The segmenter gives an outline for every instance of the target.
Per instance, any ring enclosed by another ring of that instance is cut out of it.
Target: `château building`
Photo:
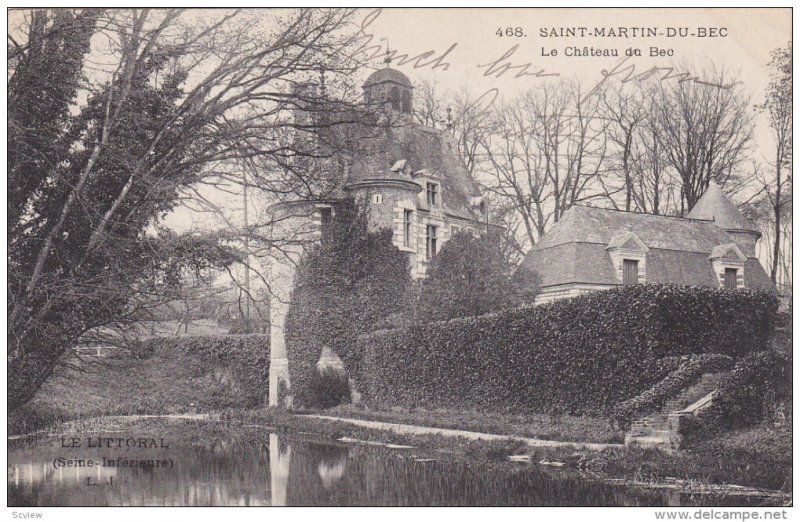
[[[414,86],[407,77],[387,63],[386,67],[372,73],[363,84],[364,99],[375,122],[359,141],[358,154],[331,162],[332,167],[343,170],[330,178],[341,181],[320,199],[289,200],[271,207],[272,237],[282,239],[283,246],[271,253],[268,267],[270,291],[273,297],[270,308],[271,350],[270,383],[270,405],[278,405],[278,384],[289,379],[283,328],[294,280],[294,272],[304,245],[319,239],[327,223],[335,214],[337,202],[352,197],[366,209],[370,228],[391,228],[393,245],[409,255],[412,278],[423,278],[434,255],[458,231],[479,234],[487,225],[487,209],[477,184],[464,164],[449,130],[428,127],[414,121]],[[309,116],[299,111],[295,118],[301,121]]]

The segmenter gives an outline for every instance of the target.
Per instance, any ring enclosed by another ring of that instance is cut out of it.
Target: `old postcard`
[[[18,8],[7,11],[7,515],[38,519],[49,507],[194,506],[409,506],[648,507],[655,518],[787,518],[793,500],[792,277],[792,8],[150,8]],[[633,517],[642,511],[614,510],[614,517]]]

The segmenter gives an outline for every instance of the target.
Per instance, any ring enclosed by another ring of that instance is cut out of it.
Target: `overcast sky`
[[[543,80],[535,77],[512,78],[517,69],[498,78],[486,76],[487,68],[478,67],[495,61],[515,45],[520,46],[508,61],[516,65],[530,64],[529,73],[540,70],[587,82],[600,81],[602,69],[611,69],[620,59],[611,57],[569,57],[564,55],[564,47],[589,47],[617,49],[622,53],[628,47],[641,48],[644,56],[630,60],[638,71],[684,62],[699,68],[710,65],[721,66],[740,72],[747,91],[754,95],[762,93],[768,81],[768,64],[771,50],[785,45],[791,38],[791,10],[785,8],[769,9],[544,9],[385,9],[364,29],[386,45],[412,57],[433,50],[439,55],[456,45],[445,59],[449,64],[449,69],[425,67],[415,68],[410,64],[396,66],[415,80],[433,80],[445,87],[455,88],[464,83],[483,90],[497,88],[505,94],[532,87]],[[626,28],[631,36],[633,28],[657,28],[658,33],[666,35],[669,29],[687,28],[696,35],[701,27],[725,29],[726,37],[591,37],[593,31]],[[589,34],[583,37],[541,37],[541,30],[585,28]],[[651,46],[673,50],[674,57],[652,58],[647,55]],[[500,37],[496,35],[498,29],[522,27],[524,37]],[[364,9],[358,19],[369,21],[375,10]],[[548,51],[556,48],[559,56],[542,56],[542,47]]]
[[[769,81],[770,52],[791,40],[791,12],[788,8],[750,9],[424,9],[404,9],[361,9],[355,18],[356,27],[372,38],[368,46],[380,46],[381,50],[371,49],[373,67],[383,67],[386,47],[397,54],[392,66],[406,73],[413,82],[432,81],[442,92],[467,87],[477,95],[487,93],[485,100],[509,98],[545,82],[576,78],[588,89],[604,79],[602,70],[611,71],[625,58],[625,50],[630,47],[641,49],[642,56],[630,57],[622,67],[634,66],[636,75],[656,67],[676,66],[676,72],[683,72],[683,65],[701,71],[710,67],[723,68],[740,77],[744,91],[757,104]],[[772,156],[765,121],[759,118],[756,155]],[[617,51],[620,56],[566,56],[586,47]],[[206,221],[183,210],[169,220],[176,224],[202,223]],[[673,56],[650,57],[651,47],[656,47]],[[229,205],[241,207],[240,198],[229,198]],[[608,77],[607,82],[618,82],[624,75]],[[582,36],[553,37],[549,35],[571,33]],[[507,28],[523,36],[505,36]],[[362,73],[362,81],[373,71],[367,68]],[[717,36],[699,37],[703,30]],[[666,36],[687,31],[689,36]],[[231,219],[237,220],[233,207]]]
[[[373,37],[370,46],[381,46],[371,50],[373,68],[383,67],[386,47],[397,54],[392,66],[406,73],[414,84],[431,80],[442,93],[466,87],[476,95],[486,93],[485,101],[510,99],[524,90],[533,89],[544,82],[576,78],[588,89],[604,79],[603,70],[612,71],[625,57],[625,50],[630,47],[641,49],[642,56],[629,57],[622,67],[633,67],[637,75],[656,67],[675,66],[678,74],[685,67],[701,71],[710,67],[723,68],[740,77],[743,89],[754,104],[760,101],[769,80],[770,52],[791,40],[791,10],[787,8],[753,9],[619,9],[553,8],[531,9],[359,9],[354,20],[354,29]],[[167,219],[169,224],[180,229],[211,226],[217,220],[181,208]],[[755,155],[771,158],[771,143],[764,118],[759,117]],[[241,196],[208,195],[227,209],[229,220],[237,222],[241,214]],[[566,56],[591,47],[602,50],[616,50],[620,56]],[[189,18],[220,15],[196,10],[186,14]],[[656,47],[672,56],[650,57],[650,47]],[[715,37],[699,37],[703,30],[716,33]],[[607,83],[618,82],[624,75],[608,77]],[[362,82],[373,70],[366,67],[361,74]],[[666,36],[686,30],[690,36]],[[550,36],[571,33],[584,36]],[[655,31],[658,36],[648,36],[648,31]]]

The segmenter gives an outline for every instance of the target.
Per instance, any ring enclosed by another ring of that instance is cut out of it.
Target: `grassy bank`
[[[232,348],[229,344],[234,336],[193,339],[220,339],[217,343],[211,342],[192,343],[190,338],[154,344],[152,352],[135,356],[73,358],[68,366],[59,367],[37,393],[32,401],[8,417],[9,434],[27,433],[62,421],[111,415],[160,414],[218,411],[226,409],[248,409],[260,407],[266,401],[268,348],[260,346],[258,339],[242,336],[243,341]]]

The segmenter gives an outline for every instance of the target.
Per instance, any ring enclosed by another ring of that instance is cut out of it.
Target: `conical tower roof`
[[[714,220],[717,226],[725,230],[756,231],[755,227],[743,216],[718,185],[712,182],[691,210],[687,217],[697,219]]]

